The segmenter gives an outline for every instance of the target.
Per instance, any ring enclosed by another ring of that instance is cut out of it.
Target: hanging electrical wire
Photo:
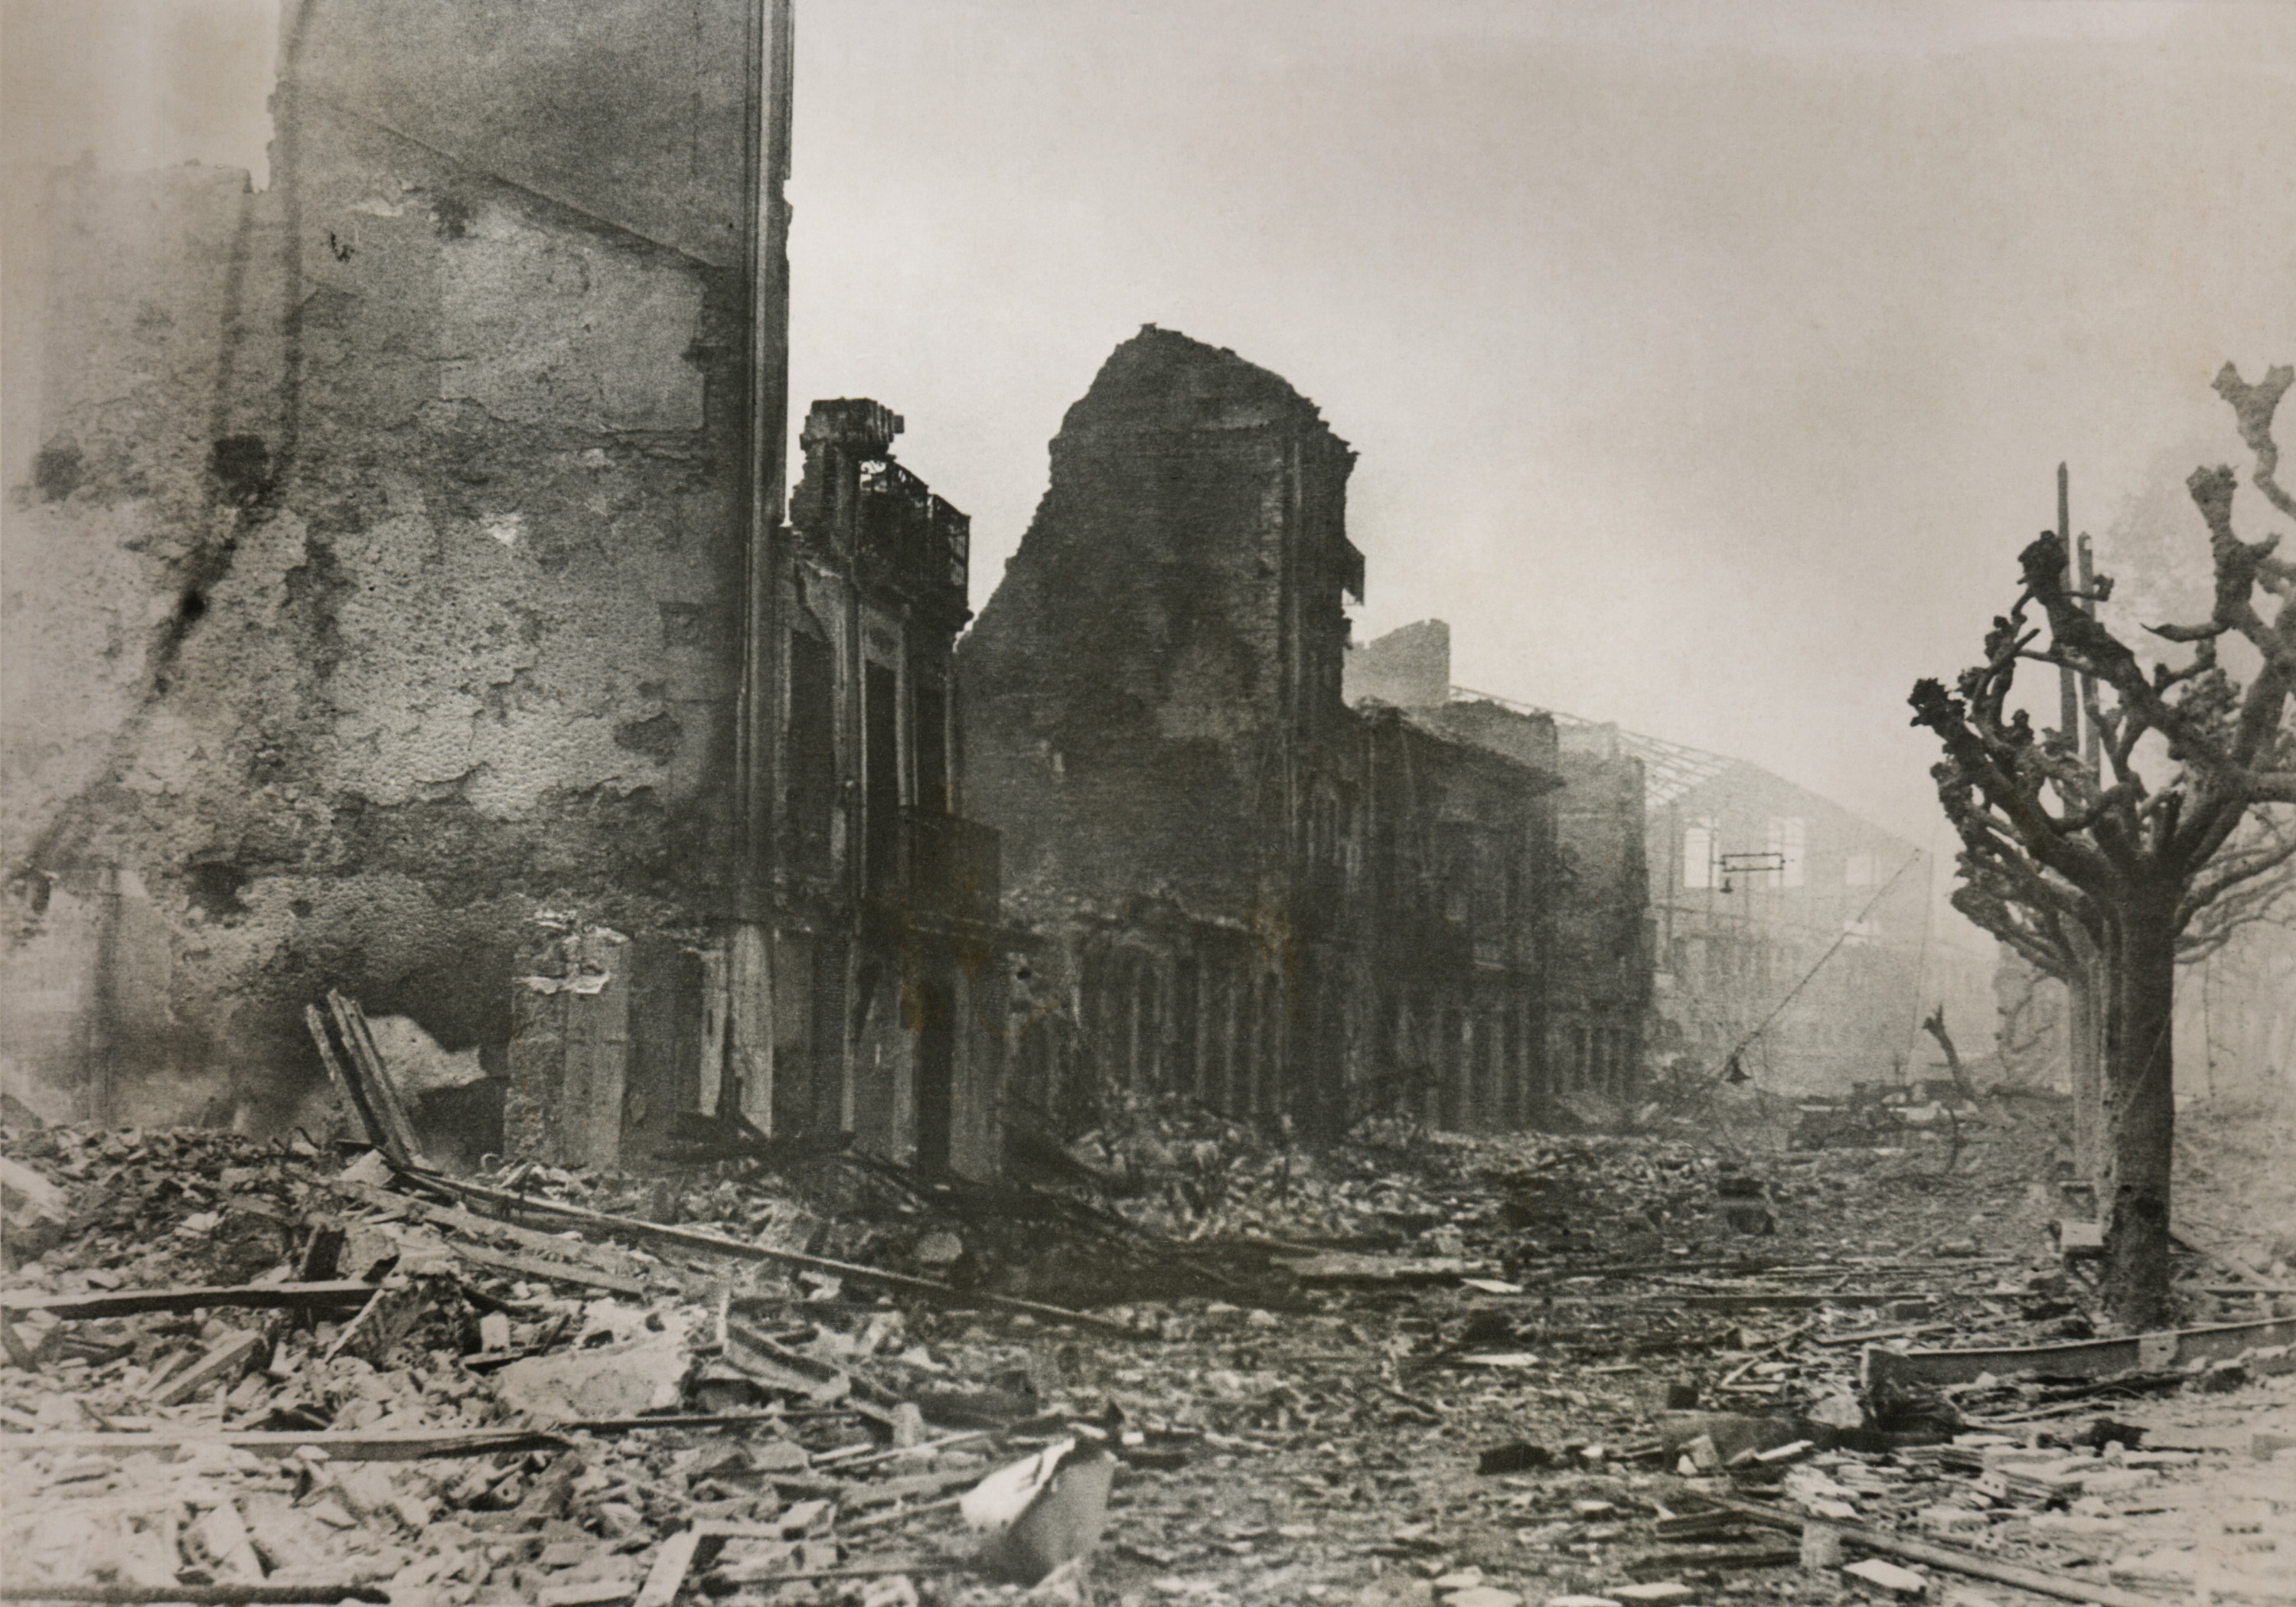
[[[1800,992],[1848,939],[1863,927],[1866,918],[1912,865],[1922,857],[1922,851],[1916,848],[1882,886],[1852,922],[1846,923],[1824,953],[1756,1026],[1744,1034],[1725,1057],[1724,1069],[1716,1080],[1735,1084],[1752,1080],[1742,1066],[1742,1054]]]

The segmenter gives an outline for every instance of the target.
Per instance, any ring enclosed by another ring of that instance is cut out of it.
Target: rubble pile
[[[1066,1410],[1106,1406],[1062,1395],[1055,1355],[1029,1333],[994,1334],[965,1310],[915,1315],[834,1277],[669,1254],[500,1221],[416,1193],[370,1152],[348,1165],[304,1144],[265,1147],[216,1133],[98,1134],[10,1131],[11,1160],[46,1180],[74,1209],[52,1242],[12,1270],[3,1314],[15,1365],[0,1375],[1,1453],[12,1461],[9,1584],[94,1585],[109,1599],[256,1599],[305,1601],[667,1603],[680,1586],[772,1598],[785,1578],[882,1606],[917,1599],[915,1576],[974,1570],[975,1549],[948,1508],[1004,1455],[1077,1443]],[[869,1545],[867,1531],[915,1516],[906,1554]]]
[[[11,1270],[1,1291],[0,1449],[11,1482],[7,1584],[54,1598],[665,1607],[721,1596],[772,1603],[1330,1601],[1481,1607],[1545,1602],[2148,1601],[2192,1593],[2269,1603],[2295,1540],[2285,1475],[2296,1439],[2296,1302],[2284,1269],[2188,1258],[2188,1297],[2209,1323],[2165,1336],[2096,1334],[2083,1241],[2014,1111],[1990,1111],[1949,1175],[1935,1145],[1711,1153],[1678,1138],[1372,1133],[1321,1152],[1165,1117],[1092,1135],[1059,1187],[930,1180],[863,1157],[721,1161],[652,1177],[529,1167],[461,1179],[351,1145],[258,1144],[226,1135],[5,1128]],[[1093,1261],[1103,1270],[1089,1309],[1043,1303]]]

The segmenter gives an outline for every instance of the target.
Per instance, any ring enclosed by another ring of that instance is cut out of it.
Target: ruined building
[[[1958,1022],[1972,1055],[1986,1047],[1990,1011],[1970,1001],[1952,949],[1931,938],[1931,865],[1926,853],[1824,798],[1743,760],[1654,743],[1649,837],[1660,1047],[1694,1074],[1747,1079],[1768,1092],[1842,1095],[1860,1083],[1893,1084],[1926,1079],[1931,1042],[1919,1034],[1920,1019],[1949,991],[1948,1025]]]
[[[410,1022],[480,1080],[434,1096],[439,1130],[480,1146],[598,1161],[649,1150],[685,1111],[854,1128],[878,1148],[986,1165],[985,1101],[957,1095],[982,1068],[963,980],[994,923],[994,844],[961,825],[948,659],[965,611],[965,524],[887,455],[896,420],[868,403],[824,404],[807,427],[808,486],[784,525],[789,0],[562,0],[480,12],[441,0],[313,0],[284,8],[270,188],[209,168],[124,177],[57,172],[9,229],[9,284],[6,1093],[50,1117],[283,1126],[320,1081],[300,1010],[330,986]]]
[[[1555,801],[1562,873],[1550,984],[1554,1038],[1548,1050],[1560,1089],[1616,1093],[1630,1084],[1636,1064],[1695,1081],[1743,1081],[1781,1094],[1847,1094],[1857,1085],[1931,1081],[1944,1064],[1918,1022],[1941,1003],[1966,1061],[1988,1055],[1994,1017],[1988,959],[1961,947],[1931,921],[1931,865],[1922,851],[1823,798],[1747,762],[1451,685],[1448,627],[1434,619],[1403,627],[1349,653],[1349,698],[1414,708],[1444,730],[1508,750],[1525,741],[1552,741],[1563,782]]]
[[[1390,704],[1431,731],[1552,773],[1559,783],[1542,805],[1552,816],[1554,870],[1544,898],[1547,934],[1543,1045],[1549,1102],[1598,1119],[1633,1095],[1639,1086],[1652,984],[1644,830],[1644,767],[1614,726],[1592,725],[1452,686],[1448,625],[1430,619],[1350,648],[1344,665],[1346,699],[1359,709]]]
[[[1408,709],[1349,709],[1341,688],[1348,631],[1342,594],[1362,594],[1363,561],[1345,533],[1345,490],[1353,455],[1291,385],[1229,352],[1151,326],[1114,351],[1052,442],[1050,485],[1020,550],[959,652],[974,809],[1003,832],[1010,914],[1033,935],[1013,1002],[1008,1109],[1058,1132],[1130,1095],[1168,1095],[1326,1133],[1374,1111],[1406,1110],[1451,1126],[1501,1128],[1542,1119],[1554,851],[1554,763],[1461,742]]]

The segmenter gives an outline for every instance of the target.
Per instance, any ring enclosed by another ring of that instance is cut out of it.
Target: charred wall
[[[1067,1132],[1134,1096],[1172,1096],[1327,1133],[1375,1111],[1404,1111],[1453,1126],[1505,1127],[1533,1119],[1539,1103],[1543,885],[1552,863],[1552,823],[1538,804],[1554,776],[1390,710],[1352,713],[1342,697],[1346,594],[1362,594],[1362,560],[1344,533],[1349,451],[1292,386],[1230,353],[1152,326],[1115,350],[1052,443],[1050,486],[1022,545],[959,653],[974,811],[1004,833],[1012,913],[1034,930],[1014,991],[1009,1105],[1018,1119]]]
[[[1308,401],[1280,379],[1226,352],[1152,326],[1115,350],[1053,441],[1050,486],[1021,546],[961,650],[972,794],[980,813],[1004,831],[1008,881],[1024,906],[1033,885],[1106,901],[1160,887],[1193,906],[1245,922],[1276,892],[1295,825],[1289,811],[1314,744],[1331,736],[1341,711],[1337,675],[1346,632],[1338,579],[1356,560],[1341,529],[1349,455]]]
[[[511,978],[533,913],[554,906],[649,933],[695,930],[715,900],[739,627],[736,370],[742,314],[734,272],[544,196],[326,100],[283,91],[273,191],[204,168],[129,179],[59,174],[46,186],[37,241],[11,246],[39,305],[37,398],[12,397],[7,590],[10,933],[9,1092],[37,1109],[121,1119],[283,1119],[315,1070],[297,1013],[326,985],[417,1021],[449,1049],[481,1044],[496,1064],[511,1033]]]

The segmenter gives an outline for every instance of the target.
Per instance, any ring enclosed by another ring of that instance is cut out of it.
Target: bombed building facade
[[[1652,979],[1644,842],[1644,768],[1614,726],[1595,726],[1452,685],[1448,626],[1429,619],[1350,648],[1346,663],[1345,695],[1355,708],[1395,705],[1414,720],[1456,741],[1550,772],[1556,781],[1545,806],[1551,818],[1552,871],[1543,892],[1546,926],[1543,1041],[1546,1103],[1597,1119],[1636,1094],[1641,1085]]]
[[[802,418],[799,483],[786,489],[790,4],[621,0],[474,16],[433,0],[289,7],[281,49],[271,187],[203,168],[119,178],[70,169],[12,195],[6,280],[18,370],[8,412],[6,1095],[48,1119],[285,1127],[326,1119],[305,1005],[338,988],[383,1018],[449,1151],[641,1161],[696,1127],[839,1138],[934,1169],[995,1170],[1013,1124],[1062,1136],[1129,1098],[1169,1095],[1319,1136],[1381,1112],[1483,1131],[1602,1119],[1635,1096],[1651,1056],[1728,1059],[1741,1010],[1800,963],[1784,934],[1840,928],[1786,863],[1859,890],[1898,845],[1791,833],[1827,813],[1780,803],[1760,820],[1644,781],[1665,745],[1450,686],[1447,631],[1434,620],[1351,645],[1365,566],[1345,525],[1352,451],[1292,385],[1233,354],[1152,326],[1116,348],[1052,442],[1049,488],[1000,588],[972,622],[969,521],[897,460],[901,418],[865,398],[816,402]],[[1718,874],[1766,822],[1781,872],[1728,903]]]
[[[287,1126],[321,1085],[301,1007],[329,987],[406,1021],[478,1081],[438,1094],[439,1124],[478,1147],[601,1161],[647,1153],[685,1112],[833,1124],[878,1146],[987,1164],[985,1062],[965,994],[994,925],[994,841],[957,824],[950,647],[965,618],[966,522],[890,458],[897,418],[869,403],[829,404],[807,426],[808,482],[784,523],[790,6],[626,0],[479,15],[422,0],[286,7],[269,189],[234,171],[50,175],[9,233],[12,354],[33,353],[37,374],[12,381],[9,433],[7,1094],[50,1119]]]
[[[1032,938],[1016,1000],[1011,1107],[1059,1130],[1129,1096],[1176,1095],[1327,1134],[1372,1113],[1404,1111],[1445,1126],[1489,1130],[1538,1124],[1554,1116],[1557,1041],[1572,1042],[1582,995],[1557,946],[1561,898],[1555,795],[1568,784],[1552,722],[1509,716],[1503,734],[1474,730],[1449,708],[1348,702],[1346,595],[1362,596],[1363,561],[1345,533],[1345,488],[1353,456],[1306,398],[1234,354],[1151,326],[1114,351],[1052,443],[1050,485],[1020,550],[959,653],[974,800],[1003,833],[1012,916]],[[1631,1048],[1608,1068],[1621,1092],[1631,1077]]]

